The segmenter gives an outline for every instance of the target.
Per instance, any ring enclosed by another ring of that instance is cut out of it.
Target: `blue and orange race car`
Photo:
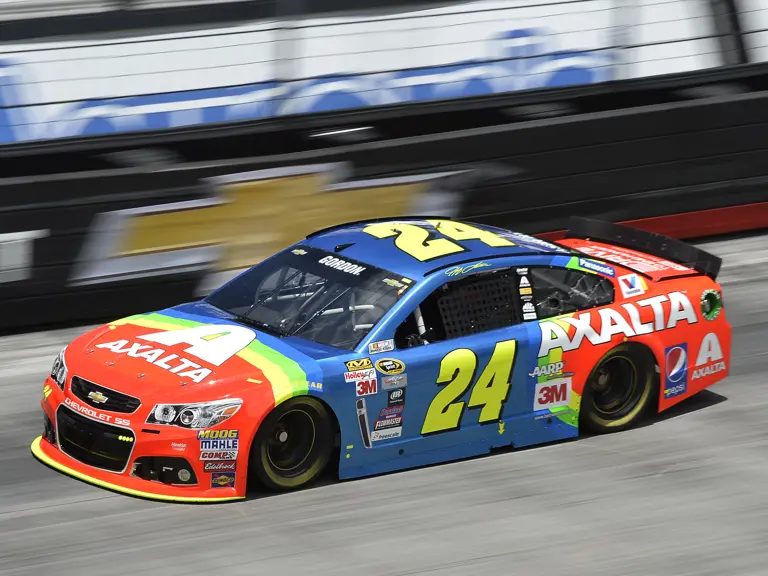
[[[721,259],[681,242],[613,224],[574,218],[567,239],[554,243],[502,229],[438,218],[363,221],[321,230],[256,265],[200,301],[119,320],[78,337],[60,353],[43,388],[44,433],[32,443],[32,453],[45,464],[93,484],[134,495],[174,501],[220,501],[244,498],[249,479],[278,491],[308,486],[331,464],[343,480],[479,455],[504,446],[521,447],[578,436],[582,430],[609,432],[629,428],[650,412],[662,411],[727,376],[730,362],[731,334],[717,277]]]

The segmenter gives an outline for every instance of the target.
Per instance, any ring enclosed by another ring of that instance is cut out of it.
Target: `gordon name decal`
[[[610,308],[604,308],[594,312],[586,312],[574,317],[563,317],[556,322],[550,321],[540,321],[542,340],[537,357],[546,357],[551,350],[560,348],[565,352],[578,349],[582,344],[585,337],[592,345],[606,344],[616,335],[623,334],[627,338],[675,327],[681,320],[693,325],[698,322],[694,308],[686,295],[678,291],[665,295],[656,296],[631,303],[621,304],[629,317],[629,321],[617,310]],[[642,323],[639,308],[650,308],[653,312],[653,321]],[[568,332],[557,322],[566,322],[575,328],[574,335],[569,337]],[[593,326],[593,315],[600,316],[600,328],[598,332]],[[665,318],[664,302],[669,302],[669,316]]]

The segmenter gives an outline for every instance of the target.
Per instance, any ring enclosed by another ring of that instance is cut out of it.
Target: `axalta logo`
[[[703,339],[697,356],[696,367],[691,377],[694,380],[721,372],[727,370],[727,366],[724,360],[721,345],[715,333],[708,333]]]
[[[183,344],[189,345],[183,351],[209,364],[220,366],[245,348],[255,339],[256,335],[253,331],[244,327],[231,324],[206,324],[189,328],[157,332],[139,336],[137,339],[168,346]],[[177,354],[170,354],[164,349],[145,344],[132,343],[128,340],[118,340],[96,345],[97,348],[107,349],[117,354],[124,354],[133,358],[140,358],[153,365],[183,377],[187,377],[199,383],[209,376],[213,371],[195,362],[181,357]]]
[[[543,321],[539,323],[542,337],[538,357],[546,357],[552,349],[561,349],[565,352],[578,349],[586,338],[593,346],[608,343],[615,335],[623,335],[628,338],[676,327],[680,321],[695,325],[698,321],[694,308],[686,295],[680,292],[673,292],[667,295],[661,295],[620,305],[629,317],[629,322],[619,310],[611,308],[603,308],[593,312],[586,312],[576,317],[564,317],[556,321]],[[640,311],[643,307],[652,309],[654,319],[650,322],[642,322]],[[564,322],[576,328],[573,336],[569,336],[565,329],[559,324]],[[600,327],[599,331],[592,326],[595,315],[600,317]],[[663,303],[669,302],[668,318]]]
[[[579,266],[584,269],[592,271],[611,277],[615,277],[615,270],[613,267],[590,260],[579,258]]]
[[[332,256],[326,256],[319,260],[320,263],[343,272],[358,276],[367,269],[366,267],[354,264]]]

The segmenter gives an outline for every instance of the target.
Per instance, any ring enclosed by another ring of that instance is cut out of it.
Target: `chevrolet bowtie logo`
[[[270,169],[218,177],[207,180],[208,196],[199,199],[120,210],[98,214],[92,224],[70,279],[70,285],[85,285],[176,273],[205,272],[221,273],[224,280],[272,255],[319,229],[345,222],[387,216],[393,217],[427,213],[437,215],[453,216],[458,210],[459,194],[449,191],[448,181],[465,174],[467,170],[365,180],[346,181],[351,167],[343,162]],[[211,279],[211,288],[220,284]]]
[[[95,391],[90,391],[87,397],[97,403],[105,403],[108,399],[108,397],[104,396],[101,392]]]

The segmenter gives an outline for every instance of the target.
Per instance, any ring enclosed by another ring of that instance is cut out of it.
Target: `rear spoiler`
[[[571,217],[565,238],[574,238],[605,242],[621,247],[634,250],[671,261],[675,263],[688,266],[714,280],[719,273],[722,262],[721,258],[679,240],[618,224],[581,217]]]

